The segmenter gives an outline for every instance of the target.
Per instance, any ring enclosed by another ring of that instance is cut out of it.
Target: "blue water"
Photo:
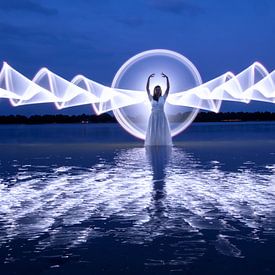
[[[171,149],[164,147],[147,150],[143,147],[143,142],[131,136],[115,124],[35,125],[0,125],[0,274],[275,274],[274,252],[275,236],[275,123],[252,123],[195,123],[182,134],[174,138],[174,145]]]

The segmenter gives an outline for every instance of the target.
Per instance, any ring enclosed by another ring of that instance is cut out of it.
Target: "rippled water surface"
[[[275,274],[275,123],[216,123],[210,124],[196,124],[174,140],[174,146],[145,149],[140,141],[128,136],[116,124],[94,125],[72,125],[0,126],[0,274],[7,274]]]

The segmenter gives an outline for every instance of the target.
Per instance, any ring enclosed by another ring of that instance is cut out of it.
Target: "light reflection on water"
[[[103,156],[94,164],[89,167],[69,166],[38,166],[14,163],[16,175],[0,179],[0,245],[7,247],[10,242],[19,239],[34,240],[34,253],[39,253],[54,249],[67,250],[77,247],[83,247],[94,239],[110,237],[121,243],[146,246],[164,237],[173,252],[171,257],[161,257],[161,253],[157,256],[149,255],[144,264],[149,266],[162,265],[179,266],[192,263],[204,255],[210,244],[219,254],[240,258],[246,256],[238,245],[239,240],[262,242],[275,235],[275,164],[270,164],[257,170],[252,161],[244,162],[238,170],[228,171],[221,169],[223,164],[216,160],[205,163],[181,148],[160,147],[148,149],[142,148],[119,149],[111,161]],[[11,250],[5,258],[5,263],[17,261]],[[168,248],[159,246],[160,252]],[[207,232],[212,232],[213,235],[210,239]]]

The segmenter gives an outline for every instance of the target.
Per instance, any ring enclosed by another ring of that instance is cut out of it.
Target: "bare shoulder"
[[[165,95],[161,96],[165,102],[166,98],[167,100],[168,95],[164,94]]]

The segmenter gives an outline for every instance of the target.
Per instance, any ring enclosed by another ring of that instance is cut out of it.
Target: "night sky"
[[[229,1],[213,0],[101,0],[79,0],[75,1],[63,0],[0,0],[0,61],[6,61],[14,68],[31,79],[41,67],[47,67],[54,72],[69,80],[77,74],[82,74],[96,81],[109,86],[117,70],[127,59],[142,51],[157,48],[163,48],[176,51],[184,55],[192,61],[201,73],[203,81],[207,81],[228,71],[238,73],[255,61],[261,61],[269,71],[275,70],[275,0],[233,0]],[[52,104],[37,105],[12,108],[6,100],[0,100],[0,115],[7,114],[62,113],[71,114],[92,113],[91,106],[76,107],[57,112]],[[239,103],[226,103],[221,111],[275,111],[274,104],[262,103],[253,103],[246,105]]]

